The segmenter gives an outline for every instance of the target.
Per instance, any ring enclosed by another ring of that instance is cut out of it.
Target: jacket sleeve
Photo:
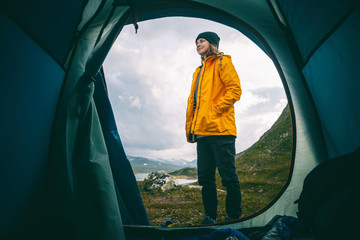
[[[216,106],[213,107],[215,107],[217,111],[222,113],[228,110],[230,106],[232,106],[236,101],[240,100],[240,99],[242,92],[240,81],[239,77],[232,62],[230,57],[229,56],[225,57],[225,55],[222,60],[222,69],[220,69],[220,78],[223,83],[225,87],[225,95],[218,100]]]

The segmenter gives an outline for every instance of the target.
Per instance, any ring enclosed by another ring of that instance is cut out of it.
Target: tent
[[[296,1],[274,0],[195,0],[32,0],[0,0],[0,60],[1,78],[0,89],[1,119],[0,154],[0,238],[17,239],[28,239],[31,235],[39,239],[55,239],[48,236],[56,236],[62,239],[122,239],[136,232],[139,237],[167,233],[177,237],[187,233],[199,234],[208,229],[223,229],[228,228],[245,229],[264,226],[276,215],[296,216],[301,207],[294,203],[300,196],[311,173],[326,162],[335,163],[332,170],[344,170],[341,175],[329,175],[330,180],[347,177],[342,189],[359,186],[359,175],[355,171],[359,165],[360,129],[360,76],[359,72],[360,60],[360,1],[356,0],[310,0]],[[103,61],[124,25],[169,16],[182,16],[209,19],[232,27],[240,31],[260,47],[273,61],[282,80],[288,99],[294,126],[292,168],[287,184],[279,197],[260,213],[242,220],[222,225],[177,229],[148,227],[149,223],[134,176],[121,144],[103,79],[104,73],[100,71]],[[341,194],[329,209],[339,209],[349,205],[345,194]],[[353,204],[351,209],[358,213]]]

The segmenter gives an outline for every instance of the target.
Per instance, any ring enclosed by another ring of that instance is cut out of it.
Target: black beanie
[[[204,33],[200,33],[197,37],[195,41],[195,44],[199,38],[203,38],[207,40],[208,41],[210,42],[208,43],[215,45],[218,49],[220,39],[218,35],[216,33],[212,32],[202,32]]]

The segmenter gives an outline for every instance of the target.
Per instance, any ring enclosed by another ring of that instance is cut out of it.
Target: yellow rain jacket
[[[188,103],[186,115],[186,126],[185,126],[188,142],[193,142],[189,140],[190,134],[201,135],[232,135],[236,136],[237,131],[236,131],[234,107],[234,103],[239,100],[242,93],[239,77],[232,63],[230,55],[219,55],[217,56],[210,56],[205,59],[202,68],[198,67],[194,72],[190,95],[188,99]],[[199,77],[199,82],[197,92],[197,98],[195,112],[193,109],[195,91],[198,77]]]

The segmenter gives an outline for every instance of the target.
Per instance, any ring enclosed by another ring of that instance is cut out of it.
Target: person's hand
[[[195,135],[192,133],[190,133],[187,139],[188,142],[191,143],[195,143],[196,142],[195,139]]]

